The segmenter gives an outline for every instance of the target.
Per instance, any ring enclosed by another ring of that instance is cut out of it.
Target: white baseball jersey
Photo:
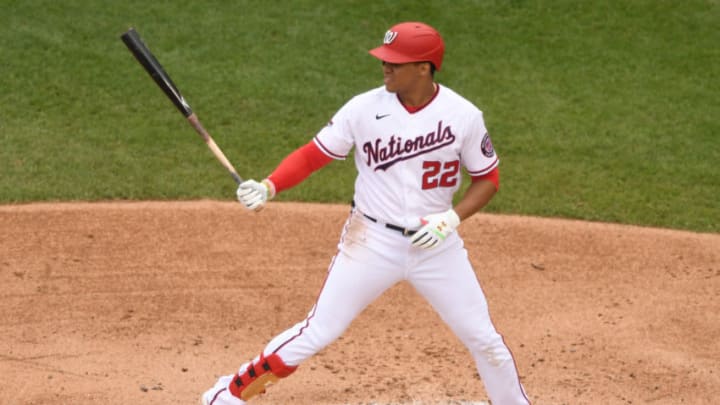
[[[438,85],[439,89],[431,102],[416,113],[408,112],[395,94],[387,91],[383,86],[354,97],[337,112],[328,125],[315,136],[314,141],[323,152],[334,159],[345,159],[354,145],[354,156],[358,175],[356,179],[354,201],[359,211],[385,222],[409,228],[420,227],[420,218],[428,214],[446,211],[452,206],[452,197],[461,184],[460,166],[464,167],[472,177],[487,174],[497,166],[499,162],[484,123],[482,112],[470,102],[449,88]]]

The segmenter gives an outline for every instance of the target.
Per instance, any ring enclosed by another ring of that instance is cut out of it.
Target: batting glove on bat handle
[[[258,211],[262,209],[267,201],[271,199],[275,196],[275,188],[273,183],[268,179],[264,179],[261,183],[254,180],[248,180],[241,183],[238,187],[236,194],[238,201],[249,210]]]
[[[447,212],[428,215],[422,218],[421,221],[424,226],[419,229],[411,239],[412,245],[420,248],[429,249],[439,246],[457,227],[460,223],[460,218],[453,209],[449,209]]]

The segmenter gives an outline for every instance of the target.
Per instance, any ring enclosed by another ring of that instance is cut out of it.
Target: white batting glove
[[[271,199],[275,196],[275,188],[273,183],[269,179],[264,179],[261,183],[254,180],[249,180],[245,181],[239,185],[236,193],[238,201],[244,205],[247,209],[257,211],[261,210],[267,201]]]
[[[420,248],[429,249],[439,246],[457,227],[460,223],[460,218],[452,208],[447,211],[442,213],[427,215],[420,220],[424,226],[417,231],[411,240],[412,245]]]

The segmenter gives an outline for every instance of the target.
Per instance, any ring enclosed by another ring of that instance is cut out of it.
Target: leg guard
[[[259,358],[242,367],[229,384],[229,391],[236,397],[246,401],[255,396],[265,392],[267,386],[271,385],[281,378],[287,377],[297,369],[297,366],[287,366],[277,354],[272,354],[266,357],[262,353]]]

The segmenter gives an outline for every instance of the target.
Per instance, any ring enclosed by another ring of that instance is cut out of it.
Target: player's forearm
[[[288,155],[272,173],[267,177],[273,183],[276,193],[294,186],[300,183],[315,171],[331,162],[332,159],[319,150],[312,141]]]
[[[463,220],[471,216],[486,206],[493,197],[497,191],[496,186],[492,181],[485,179],[472,182],[459,202],[454,208],[454,210],[462,221]]]

